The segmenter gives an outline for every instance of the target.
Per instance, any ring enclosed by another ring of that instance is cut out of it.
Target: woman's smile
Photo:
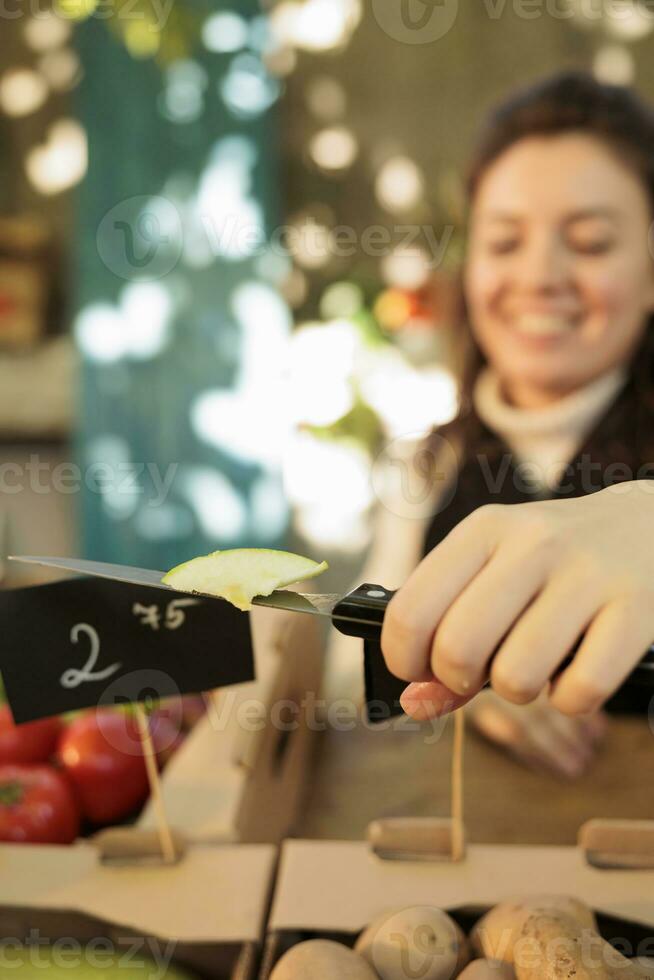
[[[555,313],[537,312],[525,312],[508,318],[505,322],[508,328],[522,338],[527,338],[531,340],[556,340],[568,336],[579,327],[580,318]]]

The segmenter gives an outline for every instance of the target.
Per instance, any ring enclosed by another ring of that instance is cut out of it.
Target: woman
[[[654,215],[654,114],[627,89],[603,85],[581,72],[555,76],[515,96],[491,115],[470,172],[468,246],[463,279],[468,341],[461,410],[457,420],[432,438],[434,494],[429,520],[383,497],[374,547],[363,580],[400,587],[423,556],[431,554],[390,606],[382,642],[389,667],[405,680],[425,682],[407,690],[402,705],[417,718],[442,712],[445,693],[458,706],[479,689],[489,673],[491,655],[542,587],[546,562],[532,568],[524,557],[551,547],[543,518],[512,532],[513,551],[495,560],[492,576],[483,572],[493,549],[484,552],[480,543],[493,537],[488,525],[503,520],[496,509],[469,519],[480,506],[578,497],[618,482],[648,476],[646,465],[654,459],[654,263],[650,250],[650,224]],[[588,698],[586,718],[566,704],[566,679],[555,709],[545,687],[557,663],[574,644],[597,611],[582,561],[570,562],[557,581],[556,623],[536,641],[532,630],[517,631],[499,652],[490,675],[497,692],[483,692],[468,708],[478,730],[525,760],[573,777],[586,768],[605,723],[597,710],[601,697]],[[423,638],[417,643],[416,582],[444,583],[427,614],[423,587]],[[451,556],[458,540],[464,542],[453,579],[442,556]],[[611,707],[646,709],[647,701],[626,703],[622,696]],[[476,610],[493,605],[496,617],[476,617]],[[444,458],[457,471],[444,480]],[[533,663],[543,664],[543,677],[535,680]],[[428,683],[434,673],[443,684]]]

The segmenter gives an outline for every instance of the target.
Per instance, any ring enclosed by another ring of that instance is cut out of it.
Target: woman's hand
[[[603,712],[583,717],[568,717],[559,712],[549,704],[546,690],[531,704],[519,706],[508,702],[491,690],[483,690],[465,709],[471,725],[479,734],[530,768],[552,772],[560,776],[573,779],[581,776],[592,763],[599,743],[607,730],[608,720]]]
[[[595,712],[618,689],[654,639],[654,480],[619,484],[582,498],[482,507],[461,523],[424,559],[391,601],[384,620],[382,646],[389,669],[400,678],[414,682],[403,695],[402,706],[412,717],[427,718],[450,711],[471,700],[489,678],[495,691],[512,704],[534,702],[583,634],[584,638],[570,663],[555,680],[549,695],[553,707],[568,715],[583,715]]]

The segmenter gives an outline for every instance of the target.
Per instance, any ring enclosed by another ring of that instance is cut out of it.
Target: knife
[[[275,590],[270,596],[255,596],[252,604],[291,611],[329,617],[336,628],[347,634],[363,638],[380,639],[385,610],[394,592],[375,585],[363,585],[347,594],[308,594],[286,590]],[[10,556],[9,560],[52,568],[83,575],[102,578],[134,585],[161,589],[180,595],[179,591],[162,582],[165,572],[77,559],[31,556]],[[194,593],[210,599],[221,598],[207,593]]]
[[[268,596],[255,596],[253,605],[327,617],[342,634],[364,638],[366,657],[366,677],[369,694],[373,687],[384,692],[380,700],[396,700],[406,684],[385,670],[380,645],[381,634],[385,612],[394,592],[376,584],[365,583],[346,594],[325,594],[303,593],[286,590],[275,590]],[[31,556],[10,556],[9,560],[32,564],[88,576],[97,577],[130,584],[181,593],[161,581],[166,573],[127,566],[75,559]],[[625,681],[624,686],[654,687],[654,643]],[[573,660],[570,655],[561,665],[561,670]],[[203,593],[196,593],[210,599],[221,598]]]

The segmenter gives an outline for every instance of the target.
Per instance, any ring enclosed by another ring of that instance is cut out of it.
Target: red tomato
[[[102,825],[118,821],[128,816],[145,801],[149,789],[142,748],[135,719],[130,715],[108,709],[101,709],[78,717],[68,726],[59,743],[58,758],[74,786],[83,815],[94,824]]]
[[[38,766],[4,765],[0,767],[0,840],[4,842],[69,844],[77,837],[80,822],[78,809],[72,790],[65,777],[51,766]]]
[[[23,764],[47,762],[54,753],[63,725],[58,717],[47,718],[19,725],[15,725],[10,707],[6,704],[0,706],[0,765],[11,764]]]

